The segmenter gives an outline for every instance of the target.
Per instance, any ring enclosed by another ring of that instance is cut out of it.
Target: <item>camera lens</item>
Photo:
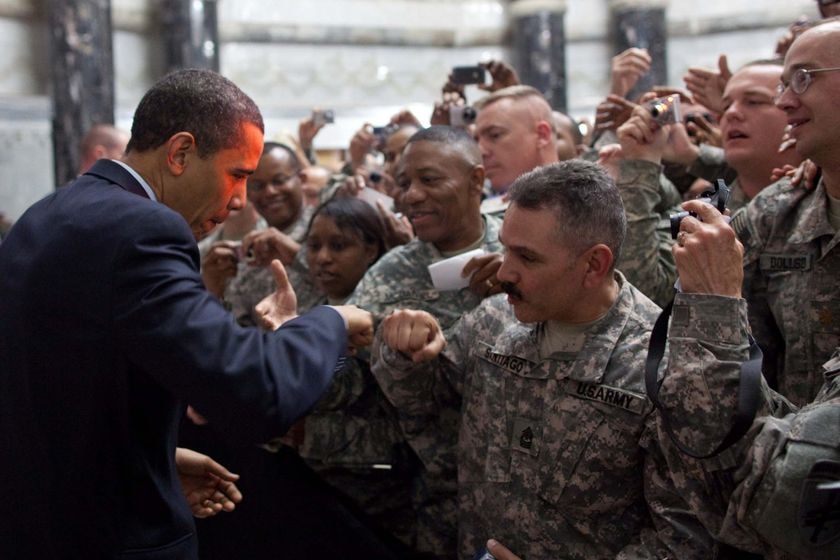
[[[682,220],[686,217],[690,215],[690,213],[686,211],[683,211],[670,215],[670,230],[672,239],[676,239],[680,230],[680,225]]]

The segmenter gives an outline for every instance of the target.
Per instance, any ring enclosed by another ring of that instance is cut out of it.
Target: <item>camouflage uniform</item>
[[[198,242],[199,253],[202,264],[205,257],[213,244],[219,241],[224,241],[229,239],[225,236],[225,231],[224,224],[220,224],[207,236]],[[265,229],[268,225],[264,218],[260,217],[259,216],[254,227],[251,231],[259,231]],[[234,240],[239,242],[242,238]]]
[[[372,312],[377,323],[395,309],[410,308],[425,310],[436,317],[443,328],[451,326],[466,312],[480,303],[481,298],[467,288],[455,291],[439,291],[434,288],[427,266],[444,258],[431,243],[415,239],[405,245],[395,248],[385,255],[365,274],[348,302]],[[443,461],[432,453],[420,457],[422,469],[414,480],[414,500],[417,517],[417,550],[441,558],[454,557],[456,534],[456,488],[454,467],[451,461]],[[499,252],[503,248],[497,239],[501,221],[493,216],[484,216],[485,232],[482,247],[486,252]],[[453,432],[458,421],[458,413],[449,411],[436,420]],[[397,407],[397,416],[402,419],[404,412]]]
[[[386,394],[409,421],[402,428],[417,437],[408,440],[421,456],[427,453],[454,463],[457,444],[459,558],[470,559],[492,536],[523,558],[681,558],[711,558],[716,546],[672,488],[649,418],[652,407],[644,395],[643,370],[649,334],[660,309],[616,272],[621,291],[609,313],[569,342],[567,349],[540,360],[539,346],[544,326],[518,323],[503,295],[488,299],[451,329],[446,351],[434,361],[417,364],[381,343],[381,331],[374,345],[373,372]],[[462,399],[460,430],[456,433],[441,429],[437,419]]]
[[[831,355],[840,342],[840,301],[836,298],[837,282],[840,277],[840,251],[834,249],[840,237],[828,221],[827,196],[822,182],[813,191],[791,186],[788,180],[783,180],[759,193],[749,206],[734,216],[731,223],[745,249],[743,295],[748,303],[750,321],[756,338],[765,354],[764,373],[771,385],[800,407],[814,398],[823,382],[818,369]]]
[[[244,262],[239,262],[237,270],[237,275],[227,283],[223,299],[225,304],[232,312],[239,323],[246,326],[255,326],[259,324],[254,308],[262,299],[273,292],[276,286],[273,275],[269,267],[251,266]],[[299,307],[309,308],[323,296],[318,293],[309,277],[308,270],[305,259],[305,249],[301,248],[292,264],[286,267],[289,280],[297,295]],[[304,207],[299,219],[283,232],[298,243],[303,243],[314,208]]]
[[[345,358],[343,367],[338,369],[328,391],[298,426],[302,427],[300,441],[293,442],[298,454],[330,485],[350,498],[377,524],[409,546],[414,546],[416,520],[411,503],[411,480],[409,464],[411,453],[399,430],[394,409],[383,395],[370,371],[368,353],[361,350],[357,356]],[[289,444],[288,438],[279,438],[266,445],[269,450],[283,443]],[[313,302],[311,307],[327,303],[323,296],[319,301]],[[298,313],[304,313],[310,309],[299,304]]]
[[[673,299],[676,276],[676,267],[671,249],[674,242],[670,233],[670,215],[683,210],[680,206],[682,201],[675,189],[662,182],[661,167],[651,162],[640,160],[621,160],[617,183],[628,220],[627,233],[617,266],[637,288],[659,305],[664,306]],[[736,181],[729,186],[733,189],[727,207],[733,212],[749,202]]]
[[[617,184],[627,217],[627,232],[616,267],[623,272],[631,283],[660,306],[666,305],[673,297],[676,278],[676,268],[671,249],[673,242],[670,233],[669,214],[675,211],[675,205],[679,205],[679,196],[664,189],[660,181],[661,167],[655,163],[639,160],[621,160]]]
[[[369,369],[369,358],[365,353],[346,359],[344,367],[337,372],[327,392],[302,421],[302,439],[297,447],[298,453],[322,479],[356,503],[375,523],[410,547],[415,546],[416,519],[412,505],[412,458],[411,452],[399,430],[394,409],[381,392]]]
[[[410,478],[405,472],[406,457],[409,452],[397,425],[393,409],[381,393],[369,370],[368,359],[361,355],[345,360],[344,367],[337,372],[327,392],[299,425],[302,429],[302,441],[296,443],[298,453],[326,482],[349,497],[376,523],[409,546],[413,545],[415,521],[411,505]],[[257,325],[255,305],[276,289],[274,278],[269,267],[254,267],[241,262],[236,278],[227,287],[225,299],[239,324]],[[287,271],[289,280],[297,295],[299,313],[304,313],[315,306],[326,303],[326,297],[317,290],[306,265],[304,245]],[[298,242],[303,242],[313,210],[309,207],[292,228],[285,232]],[[288,439],[280,437],[263,446],[274,451]]]
[[[749,204],[750,200],[744,192],[737,179],[737,172],[728,165],[725,159],[724,150],[718,147],[701,144],[697,160],[688,168],[688,173],[697,177],[705,179],[714,184],[718,178],[723,178],[730,188],[730,196],[726,206],[732,213]]]
[[[840,353],[836,351],[821,369],[824,384],[816,399],[798,412],[789,402],[763,384],[764,401],[755,421],[747,435],[721,454],[710,459],[696,460],[680,453],[660,428],[660,437],[677,488],[707,528],[719,538],[741,548],[765,554],[768,559],[797,558],[827,559],[840,557],[840,540],[812,545],[811,538],[823,541],[839,535],[835,519],[822,526],[818,520],[809,521],[799,513],[802,506],[814,505],[813,498],[803,499],[804,479],[816,461],[830,459],[835,479],[840,475]],[[679,294],[676,299],[669,335],[670,366],[659,396],[668,411],[670,425],[679,441],[699,453],[711,453],[729,430],[737,404],[740,364],[748,358],[746,300],[707,295]]]
[[[415,238],[407,244],[394,248],[369,269],[356,288],[348,303],[356,305],[373,313],[377,322],[396,309],[409,308],[426,311],[435,316],[444,329],[453,324],[464,312],[473,309],[482,299],[467,288],[455,291],[439,291],[434,288],[427,266],[444,258],[434,245]],[[501,252],[502,246],[497,239],[502,220],[485,215],[485,234],[481,248],[488,252]]]

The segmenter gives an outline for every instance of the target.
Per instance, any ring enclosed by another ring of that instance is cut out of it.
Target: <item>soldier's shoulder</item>
[[[651,328],[654,323],[661,312],[661,308],[646,295],[637,288],[629,281],[620,272],[616,272],[620,279],[621,285],[620,297],[624,298],[628,315],[633,319],[643,324],[649,324]]]
[[[475,335],[480,333],[482,338],[494,337],[511,328],[523,325],[516,318],[513,308],[508,302],[506,294],[499,294],[484,299],[478,306],[463,315],[462,320],[462,325],[466,330],[473,331]]]
[[[757,211],[767,212],[768,211],[776,211],[785,207],[794,206],[813,192],[793,185],[788,177],[784,177],[761,190],[752,200],[747,207]]]

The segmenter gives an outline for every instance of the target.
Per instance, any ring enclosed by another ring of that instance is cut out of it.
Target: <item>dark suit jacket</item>
[[[207,417],[217,430],[241,441],[259,442],[282,433],[320,397],[347,342],[343,320],[336,311],[323,306],[271,333],[242,328],[202,286],[196,243],[184,219],[162,204],[129,191],[142,192],[127,170],[105,159],[75,181],[38,202],[24,214],[0,246],[0,480],[4,488],[0,502],[0,558],[115,558],[133,552],[132,558],[177,559],[197,557],[193,520],[181,493],[174,462],[177,427],[187,401]]]

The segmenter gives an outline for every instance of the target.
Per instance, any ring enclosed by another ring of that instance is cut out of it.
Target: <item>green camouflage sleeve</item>
[[[460,414],[460,396],[454,388],[462,383],[455,381],[463,377],[463,371],[457,361],[457,353],[453,354],[453,340],[449,341],[446,354],[424,363],[414,364],[410,358],[393,350],[384,343],[380,327],[377,332],[372,348],[371,369],[383,392],[396,410],[399,422],[407,441],[423,463],[429,473],[448,473],[454,476],[455,470],[458,418]]]
[[[679,294],[676,298],[669,336],[669,363],[660,393],[674,436],[684,445],[700,453],[709,453],[719,444],[731,427],[737,404],[741,363],[748,358],[746,303],[742,300],[711,295]],[[756,420],[747,435],[715,458],[697,460],[681,453],[675,446],[663,427],[661,415],[657,417],[657,436],[665,456],[675,488],[706,527],[719,540],[748,551],[769,553],[768,536],[759,533],[753,519],[767,515],[766,506],[777,490],[776,483],[767,479],[768,468],[784,447],[779,417],[794,409],[785,399],[772,391],[762,382],[763,399]]]
[[[705,144],[701,144],[699,154],[697,160],[687,168],[689,174],[705,179],[713,183],[718,178],[724,178],[728,185],[734,180],[737,174],[727,163],[722,148]]]
[[[236,321],[243,326],[258,326],[259,324],[254,308],[265,296],[273,292],[276,285],[271,271],[265,267],[257,267],[240,264],[236,275],[227,285],[224,296],[225,303],[231,311]]]
[[[657,438],[655,416],[651,414],[644,433],[640,440],[640,444],[646,451],[644,465],[644,489],[645,497],[654,527],[643,529],[638,539],[623,549],[617,558],[673,558],[702,560],[715,557],[717,545],[709,532],[694,513],[674,482]]]
[[[734,488],[721,530],[721,539],[736,541],[744,535],[761,542],[764,554],[779,556],[780,552],[791,557],[811,559],[840,558],[840,528],[837,524],[837,490],[828,492],[817,490],[817,483],[840,481],[840,394],[837,383],[837,375],[840,370],[840,357],[837,353],[823,368],[830,379],[815,402],[798,412],[789,412],[790,408],[778,408],[772,416],[759,417],[746,438],[751,444],[744,459],[734,474]],[[821,469],[818,477],[811,471]]]
[[[673,297],[673,286],[676,279],[676,269],[671,247],[673,243],[668,227],[662,227],[663,214],[656,210],[661,205],[663,192],[660,186],[660,166],[654,163],[637,160],[623,160],[620,164],[619,179],[617,183],[627,215],[627,233],[618,262],[617,267],[635,287],[660,306],[666,305]]]
[[[356,356],[345,358],[341,367],[336,370],[333,380],[326,392],[314,407],[314,412],[341,411],[354,405],[363,394],[368,390],[376,387],[371,387],[375,382],[369,371],[369,354],[365,351],[360,351]]]

